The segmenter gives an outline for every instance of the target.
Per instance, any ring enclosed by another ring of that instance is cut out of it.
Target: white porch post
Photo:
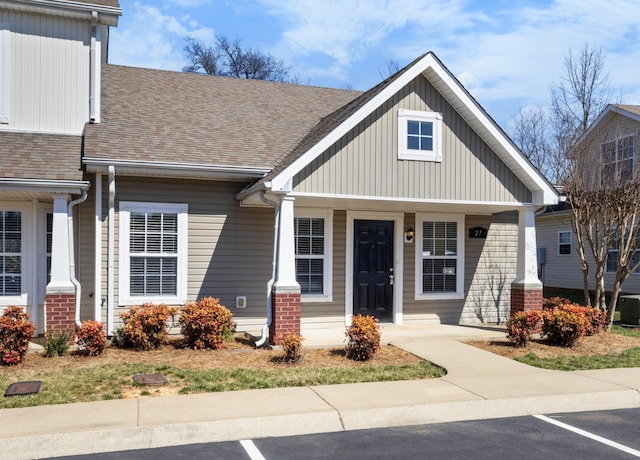
[[[65,193],[53,193],[52,249],[51,254],[51,279],[46,289],[45,304],[45,325],[47,332],[51,330],[64,331],[73,334],[75,326],[76,296],[75,287],[71,279],[70,254],[70,244],[67,205],[69,195]]]
[[[52,237],[51,262],[51,278],[50,282],[47,286],[47,293],[75,293],[75,288],[71,281],[70,274],[70,254],[67,215],[67,209],[68,195],[61,193],[53,193],[53,214]]]
[[[518,229],[518,251],[516,277],[511,286],[511,314],[519,311],[535,309],[541,309],[543,299],[542,292],[543,286],[538,278],[537,269],[537,250],[535,226],[535,208],[532,206],[526,206],[519,210]]]
[[[294,197],[285,196],[282,200],[280,212],[278,254],[277,258],[278,262],[274,286],[294,288],[299,291],[300,287],[296,280],[295,257],[294,209]]]
[[[280,336],[288,332],[300,335],[301,309],[301,294],[300,285],[296,282],[295,253],[294,208],[294,197],[284,196],[281,201],[277,249],[277,263],[274,283],[272,287],[272,319],[269,331],[269,340],[271,344],[278,344]]]

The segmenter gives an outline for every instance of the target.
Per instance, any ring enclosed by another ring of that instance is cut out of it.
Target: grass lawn
[[[9,408],[103,400],[253,389],[434,378],[444,375],[443,369],[393,346],[383,346],[378,354],[369,362],[356,362],[346,358],[343,349],[309,349],[298,364],[281,363],[282,352],[274,350],[256,350],[239,339],[226,344],[222,350],[192,350],[168,344],[156,350],[139,352],[109,347],[101,356],[90,358],[73,354],[54,358],[46,358],[41,354],[28,353],[23,364],[0,368],[0,389],[4,390],[13,382],[38,380],[43,382],[40,392],[34,395],[5,397],[0,400],[0,408]],[[140,385],[133,381],[133,374],[163,374],[169,383],[159,386]]]

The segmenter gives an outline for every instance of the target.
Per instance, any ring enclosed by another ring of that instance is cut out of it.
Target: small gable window
[[[412,160],[441,162],[442,158],[441,146],[442,142],[442,114],[434,112],[426,112],[400,109],[398,112],[398,158],[402,160]]]

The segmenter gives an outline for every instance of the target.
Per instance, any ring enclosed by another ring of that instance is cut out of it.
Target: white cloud
[[[110,37],[110,54],[109,59],[110,63],[143,67],[173,70],[181,70],[186,63],[183,55],[184,39],[187,35],[206,42],[212,41],[214,36],[213,29],[201,26],[198,22],[187,16],[179,19],[172,15],[166,14],[156,7],[141,3],[137,1],[130,5],[131,9],[125,11],[118,27],[111,30]]]

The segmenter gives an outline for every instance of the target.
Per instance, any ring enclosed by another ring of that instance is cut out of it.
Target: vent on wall
[[[246,296],[236,296],[236,308],[246,308]]]

